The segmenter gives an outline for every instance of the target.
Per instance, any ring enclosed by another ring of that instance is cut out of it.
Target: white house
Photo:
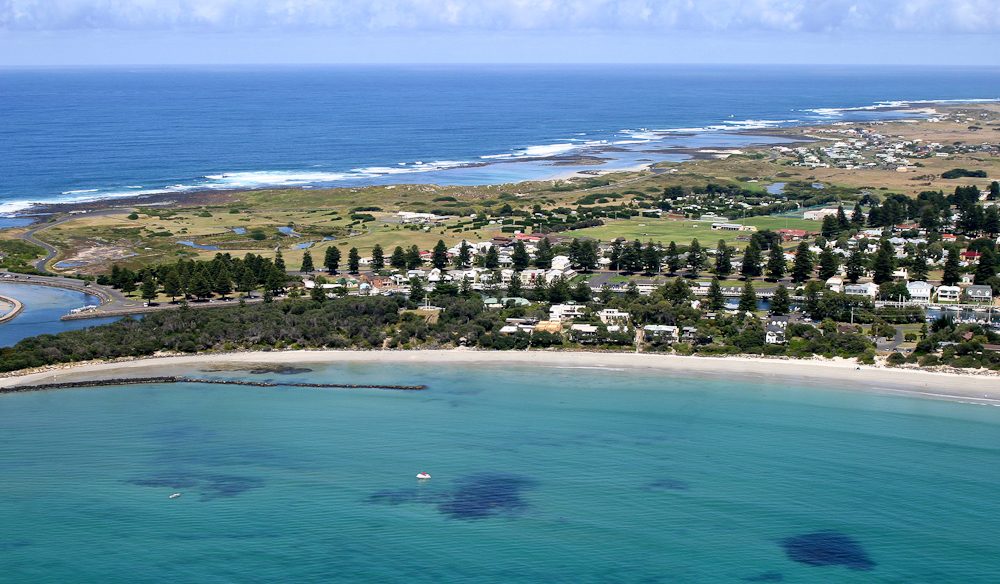
[[[834,276],[826,280],[826,288],[834,292],[839,293],[843,292],[844,288],[844,281],[842,277]]]
[[[906,284],[906,286],[912,301],[918,303],[929,303],[930,301],[933,290],[933,286],[924,281],[913,281]]]
[[[804,212],[803,219],[810,220],[820,221],[827,216],[837,216],[838,212],[838,208],[823,208],[825,209],[812,210]]]
[[[937,296],[938,302],[958,302],[961,294],[961,289],[957,286],[939,286],[937,289]]]
[[[627,324],[630,319],[630,313],[611,308],[605,308],[598,312],[598,317],[603,324]]]
[[[651,324],[643,327],[644,334],[647,340],[656,340],[668,343],[672,343],[679,340],[679,330],[678,326]]]
[[[568,256],[559,255],[552,258],[551,267],[554,270],[558,270],[565,271],[571,269],[571,262]]]
[[[561,322],[574,319],[583,315],[584,314],[585,306],[576,304],[555,304],[550,307],[550,321]]]
[[[863,284],[849,284],[845,286],[844,293],[848,295],[861,296],[867,296],[874,299],[877,295],[879,287],[873,283],[865,283]]]

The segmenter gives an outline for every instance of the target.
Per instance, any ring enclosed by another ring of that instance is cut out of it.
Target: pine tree
[[[743,256],[741,268],[741,275],[748,279],[752,279],[761,275],[761,267],[762,253],[756,238],[752,238],[745,251]]]
[[[406,259],[406,269],[411,270],[419,268],[423,263],[418,246],[414,244],[407,250],[405,255]]]
[[[989,285],[989,280],[996,276],[996,256],[990,247],[985,247],[981,252],[974,276],[974,284],[979,285]]]
[[[349,273],[354,274],[358,274],[360,266],[360,256],[358,251],[356,247],[352,247],[348,253],[348,265]]]
[[[723,309],[725,305],[725,298],[723,294],[720,282],[718,278],[713,278],[709,287],[707,294],[707,301],[708,309],[712,311],[719,311]]]
[[[852,212],[851,218],[850,222],[852,227],[857,228],[864,226],[865,220],[864,214],[860,203],[856,203]]]
[[[864,253],[859,242],[859,246],[854,249],[848,258],[845,268],[848,280],[852,283],[857,283],[860,278],[864,275],[866,267]]]
[[[918,247],[912,260],[909,271],[909,279],[912,281],[922,281],[927,279],[929,271],[926,252],[924,248]]]
[[[821,280],[827,280],[836,275],[839,267],[839,261],[838,257],[833,251],[833,247],[826,247],[821,251],[819,258],[819,271],[818,275]]]
[[[317,277],[314,282],[314,285],[310,293],[311,299],[315,302],[322,303],[326,301],[327,297],[325,289],[322,287],[326,280],[321,277]]]
[[[286,267],[280,248],[277,249],[274,261],[274,265],[280,270],[285,271]]]
[[[205,299],[212,295],[212,284],[203,272],[194,275],[192,281],[191,293],[198,299]]]
[[[888,239],[883,238],[880,242],[878,251],[877,251],[873,261],[873,281],[877,284],[892,281],[895,268],[895,251]]]
[[[982,229],[986,234],[992,237],[996,237],[1000,232],[1000,210],[993,205],[986,209],[984,215]]]
[[[238,285],[238,290],[246,296],[250,296],[253,291],[256,287],[256,282],[252,272],[245,269],[237,283]]]
[[[658,247],[651,242],[647,242],[647,243],[643,250],[643,261],[645,272],[651,274],[660,272],[661,257],[661,253]]]
[[[674,241],[670,241],[666,253],[666,260],[669,273],[672,275],[676,274],[679,270],[681,266],[681,260],[677,245]]]
[[[334,274],[337,272],[341,256],[341,251],[334,245],[332,245],[325,250],[324,265],[329,273]]]
[[[800,283],[809,280],[812,276],[814,265],[813,253],[810,251],[808,242],[803,241],[798,246],[795,259],[793,263],[792,278],[793,282]]]
[[[767,278],[777,281],[784,277],[786,270],[786,262],[784,256],[784,251],[782,247],[773,243],[768,254],[768,259],[766,269]]]
[[[448,266],[448,260],[447,247],[443,240],[439,240],[432,251],[432,258],[431,262],[433,267],[443,271]]]
[[[697,277],[700,271],[704,268],[706,260],[705,255],[697,238],[694,238],[689,247],[687,259],[688,259],[688,266],[692,276]]]
[[[750,312],[755,312],[757,309],[757,298],[756,293],[751,281],[748,279],[744,284],[739,301],[738,310],[743,313]]]
[[[152,276],[147,276],[143,281],[141,289],[141,297],[148,302],[152,302],[157,296],[157,284],[155,280]]]
[[[513,251],[511,256],[512,266],[515,271],[522,271],[528,267],[530,263],[530,257],[523,242],[519,240],[514,243]]]
[[[175,302],[177,296],[181,295],[182,291],[180,284],[180,280],[176,269],[171,269],[163,276],[163,286],[165,294],[171,297],[171,303]]]
[[[578,244],[577,257],[578,267],[585,272],[589,272],[596,268],[598,263],[598,251],[596,241],[588,240],[583,240]]]
[[[691,291],[686,281],[682,277],[677,277],[665,286],[664,295],[667,300],[675,304],[684,304],[690,301],[691,297]]]
[[[313,259],[309,250],[305,250],[304,252],[300,271],[306,273],[310,273],[314,271]]]
[[[491,246],[487,251],[484,258],[483,262],[484,268],[492,270],[498,269],[500,264],[499,260],[499,256],[497,250],[495,246]]]
[[[417,302],[423,301],[426,295],[424,288],[420,279],[415,277],[410,280],[410,292],[409,296],[412,301]]]
[[[460,244],[458,253],[454,260],[455,269],[463,269],[469,265],[471,261],[471,247],[464,239]]]
[[[522,285],[519,272],[515,272],[511,277],[507,290],[507,297],[520,297],[522,294]]]
[[[548,239],[543,237],[539,242],[537,246],[534,263],[537,268],[544,269],[550,269],[552,260],[554,256],[551,245]]]
[[[212,279],[212,291],[224,298],[226,298],[232,291],[232,284],[230,272],[224,265],[220,265],[216,271]]]
[[[592,299],[592,292],[590,287],[584,280],[580,280],[573,288],[571,292],[571,296],[574,301],[580,303],[589,303]]]
[[[821,228],[821,233],[824,238],[832,239],[836,237],[840,230],[840,227],[836,217],[831,215],[827,215],[823,217]]]
[[[720,278],[727,278],[732,272],[732,249],[724,241],[720,239],[717,246],[714,270],[715,274]]]
[[[775,291],[770,303],[770,310],[772,314],[784,315],[789,313],[790,307],[790,297],[787,288],[783,285],[779,284]]]
[[[383,270],[385,266],[385,262],[384,251],[381,245],[377,243],[373,246],[371,258],[371,269],[375,272],[379,272]]]
[[[836,218],[838,227],[838,233],[844,231],[848,230],[850,227],[850,221],[848,218],[842,205],[838,205]]]
[[[406,258],[404,250],[401,246],[396,246],[390,258],[390,266],[397,270],[406,270]]]

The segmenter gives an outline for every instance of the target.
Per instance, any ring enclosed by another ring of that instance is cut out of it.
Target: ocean
[[[188,384],[54,391],[0,396],[0,582],[102,583],[193,582],[516,582],[601,583],[879,582],[990,583],[1000,581],[1000,545],[990,535],[1000,528],[1000,415],[991,407],[781,382],[690,378],[667,373],[500,365],[347,364],[278,373],[219,372],[201,374],[258,379],[428,384],[427,392],[247,388]],[[434,478],[417,481],[420,470]]]
[[[0,213],[12,213],[34,202],[104,199],[146,193],[281,186],[348,186],[391,183],[494,184],[566,175],[568,167],[555,165],[551,157],[595,154],[606,159],[600,164],[574,166],[568,170],[632,168],[660,160],[680,160],[683,155],[648,152],[666,147],[734,146],[754,141],[725,131],[824,121],[890,118],[899,114],[874,104],[897,105],[902,101],[985,99],[1000,98],[1000,68],[946,68],[699,66],[382,66],[370,67],[0,69]]]

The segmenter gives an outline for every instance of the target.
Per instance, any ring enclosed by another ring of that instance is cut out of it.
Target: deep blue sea
[[[949,68],[654,66],[547,67],[543,66],[364,67],[43,69],[0,70],[0,213],[23,207],[25,202],[113,197],[141,193],[286,185],[307,186],[413,182],[488,184],[557,176],[568,170],[537,157],[595,153],[610,159],[598,168],[626,168],[678,156],[645,152],[666,146],[739,145],[748,138],[718,135],[721,131],[815,121],[891,117],[893,112],[858,108],[900,100],[987,99],[1000,97],[1000,68]]]
[[[0,583],[130,584],[167,582],[312,583],[338,582],[687,583],[994,583],[1000,581],[1000,497],[1000,410],[992,407],[764,381],[694,379],[668,374],[500,365],[312,365],[298,374],[198,373],[282,380],[429,384],[426,393],[367,390],[262,389],[191,384],[52,391],[0,397]],[[414,476],[424,470],[434,478],[422,483]]]

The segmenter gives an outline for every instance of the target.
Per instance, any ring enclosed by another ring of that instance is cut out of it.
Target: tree
[[[591,240],[584,240],[577,243],[576,255],[574,265],[585,272],[589,272],[596,268],[598,261],[598,254],[596,242]]]
[[[838,233],[844,231],[848,230],[850,227],[850,221],[848,218],[842,205],[838,205],[836,218],[838,229]]]
[[[212,295],[212,284],[204,273],[200,272],[194,276],[192,281],[191,292],[197,299],[205,299]]]
[[[163,276],[163,286],[165,294],[171,297],[171,303],[175,302],[177,296],[182,294],[179,276],[176,269],[171,269]]]
[[[664,295],[667,300],[675,304],[685,304],[691,300],[691,290],[687,283],[683,278],[678,277],[673,279],[670,283],[665,286]]]
[[[376,243],[373,247],[371,257],[371,269],[375,272],[379,272],[383,270],[385,266],[384,250],[380,244]]]
[[[835,238],[840,230],[840,226],[835,216],[831,215],[827,215],[823,217],[821,231],[822,236],[826,238]]]
[[[732,272],[732,257],[733,251],[724,241],[720,239],[717,246],[714,270],[715,274],[720,278],[727,278]]]
[[[988,194],[987,198],[990,200],[996,200],[1000,199],[1000,182],[996,181],[992,181],[989,186],[988,190]]]
[[[781,315],[788,314],[790,307],[790,297],[787,288],[783,285],[779,284],[771,300],[770,305],[771,313]]]
[[[406,269],[411,270],[418,268],[422,265],[423,261],[421,257],[419,248],[414,244],[407,250],[405,255],[406,259]]]
[[[257,284],[253,274],[249,269],[244,270],[237,281],[237,290],[247,296],[249,296],[256,287]]]
[[[326,292],[323,286],[325,279],[321,277],[317,277],[314,282],[314,285],[310,292],[311,299],[315,302],[322,303],[327,300]]]
[[[857,283],[860,278],[864,275],[866,267],[864,253],[859,244],[851,253],[848,258],[845,268],[847,278],[852,283]]]
[[[766,273],[768,278],[776,281],[781,279],[785,275],[786,269],[786,262],[784,256],[784,249],[777,245],[772,245],[768,254],[768,259],[766,267]]]
[[[814,263],[813,254],[809,248],[809,244],[803,240],[798,246],[796,252],[796,256],[793,263],[792,276],[793,282],[798,283],[805,282],[811,278],[814,267]]]
[[[396,246],[390,258],[390,266],[397,270],[405,270],[407,262],[405,252],[401,246]]]
[[[423,301],[426,296],[421,280],[415,277],[410,280],[410,292],[409,296],[412,301],[417,302]]]
[[[360,266],[360,256],[358,251],[356,247],[352,247],[348,253],[348,267],[349,273],[354,274],[358,274]]]
[[[275,250],[276,252],[274,261],[274,265],[280,270],[285,271],[286,267],[280,248]]]
[[[148,302],[152,302],[157,296],[157,284],[155,280],[152,276],[147,276],[143,281],[140,293],[142,298]]]
[[[738,310],[743,313],[750,312],[755,312],[757,309],[757,297],[751,280],[747,279],[743,287],[739,301]]]
[[[642,261],[642,247],[640,241],[636,240],[625,246],[622,251],[621,264],[621,269],[628,273],[633,273],[641,270],[643,266]]]
[[[443,271],[448,266],[448,256],[447,247],[443,240],[438,240],[432,251],[432,257],[431,262],[433,267]]]
[[[520,297],[522,294],[522,285],[519,273],[515,272],[511,277],[507,290],[507,297]]]
[[[838,257],[833,251],[833,247],[826,247],[821,251],[819,258],[819,271],[818,275],[821,280],[826,280],[836,275],[839,267],[839,261]]]
[[[530,258],[523,241],[518,240],[515,243],[512,255],[512,264],[515,271],[523,271],[529,266]]]
[[[912,281],[922,281],[927,279],[929,271],[926,250],[922,247],[918,247],[911,262],[909,270],[909,279]]]
[[[666,260],[669,273],[672,275],[677,273],[681,266],[681,260],[677,245],[674,241],[670,241],[666,253]]]
[[[313,259],[309,250],[305,250],[304,252],[300,271],[306,273],[310,273],[314,271]]]
[[[329,273],[334,274],[337,272],[341,256],[340,250],[336,246],[332,245],[326,249],[324,259],[324,265]]]
[[[571,298],[578,303],[589,303],[592,299],[592,291],[588,284],[584,280],[580,280],[573,288],[571,292]]]
[[[212,282],[212,291],[225,299],[232,291],[232,281],[230,273],[228,269],[222,264],[215,273]]]
[[[723,309],[725,305],[725,298],[723,294],[720,282],[718,278],[713,278],[709,287],[707,295],[707,303],[709,310],[715,311],[719,311]]]
[[[986,209],[984,215],[982,229],[986,234],[992,237],[996,237],[1000,232],[1000,210],[993,205]]]
[[[743,256],[741,268],[741,275],[748,279],[752,279],[761,275],[761,266],[762,254],[760,246],[757,242],[756,238],[752,238],[745,251]]]
[[[706,262],[706,258],[701,246],[696,237],[690,244],[687,257],[688,261],[688,265],[690,272],[693,277],[697,277],[699,272],[704,268]]]
[[[943,272],[942,283],[946,285],[955,285],[961,280],[960,255],[956,247],[950,247],[948,250]]]
[[[922,210],[919,222],[920,227],[928,231],[932,231],[937,230],[940,224],[938,210],[932,205],[925,205]]]
[[[485,255],[483,262],[483,266],[487,269],[494,270],[499,268],[500,264],[499,256],[495,246],[490,246]]]
[[[136,290],[136,282],[130,274],[128,277],[122,277],[119,287],[125,296],[129,296],[133,292]]]
[[[878,250],[873,260],[873,281],[877,284],[881,284],[892,280],[896,265],[894,248],[887,238],[883,238],[880,242]]]
[[[551,268],[551,264],[554,254],[550,243],[548,239],[543,237],[539,242],[536,249],[535,260],[535,267],[542,269],[547,269]]]
[[[981,252],[974,276],[974,284],[979,285],[990,285],[990,279],[996,276],[996,256],[990,247],[986,247]]]
[[[616,239],[612,242],[609,254],[610,266],[612,270],[621,270],[621,261],[623,248],[620,239]]]
[[[458,253],[454,259],[454,264],[456,269],[462,269],[468,266],[471,261],[471,247],[464,239],[460,244]]]
[[[650,274],[659,272],[661,264],[661,253],[659,247],[648,241],[643,250],[643,263],[645,271]]]
[[[865,222],[865,218],[860,203],[856,203],[853,209],[850,222],[852,227],[859,228],[863,226]]]

